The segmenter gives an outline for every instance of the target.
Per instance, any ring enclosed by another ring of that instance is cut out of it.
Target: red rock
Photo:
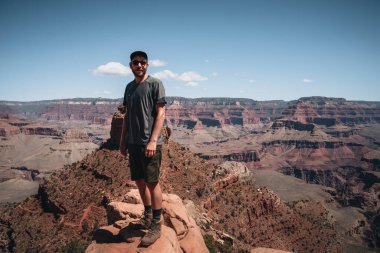
[[[258,248],[253,249],[249,252],[252,253],[290,253],[292,252],[280,250],[275,249],[265,248],[260,247]]]
[[[182,249],[184,253],[208,253],[209,251],[204,242],[204,240],[201,232],[199,228],[196,224],[194,220],[190,216],[189,220],[190,219],[191,226],[188,230],[187,234],[184,238],[180,240],[180,244]]]
[[[185,207],[184,206],[181,199],[176,195],[172,194],[163,194],[163,200],[162,207],[164,211],[164,214],[177,219],[184,223],[185,226],[189,227],[190,225],[190,220]]]
[[[166,226],[162,226],[162,234],[160,238],[153,244],[147,248],[143,248],[139,249],[139,252],[144,253],[156,253],[160,252],[175,253],[180,253],[184,252],[182,251],[174,230]]]
[[[239,175],[237,174],[232,174],[234,175],[230,175],[227,177],[217,181],[214,185],[215,189],[219,189],[224,188],[234,183],[239,181]]]
[[[137,246],[136,244],[124,243],[109,243],[97,244],[94,240],[86,250],[85,252],[88,253],[137,253]]]
[[[133,204],[142,204],[142,202],[138,189],[132,189],[124,196],[123,201],[123,202]]]
[[[136,218],[140,216],[143,213],[144,207],[142,204],[134,204],[119,202],[112,202],[108,205],[107,210],[107,216],[110,223],[112,223],[118,220],[123,220],[127,218]]]
[[[171,194],[163,194],[163,210],[164,222],[168,220],[169,224],[162,224],[162,236],[152,245],[146,249],[140,248],[136,251],[141,252],[169,252],[177,253],[181,252],[190,253],[198,253],[209,252],[204,242],[202,234],[194,219],[189,216],[185,207],[181,199],[177,195]],[[131,213],[136,214],[142,214],[143,208],[142,204],[135,204],[119,202],[111,202],[107,208],[107,215],[110,221],[117,219],[122,219],[109,226],[103,227],[95,234],[96,242],[114,243],[115,237],[130,244],[124,247],[124,252],[132,252],[144,236],[144,232],[133,227],[133,224],[129,225],[129,221],[133,222],[131,218]],[[92,243],[87,250],[86,253],[100,252],[103,250],[120,250],[120,246],[111,245],[107,246],[101,245],[99,247],[96,243]],[[125,195],[136,197],[136,190],[132,190]],[[134,198],[126,198],[134,202]]]
[[[184,235],[187,231],[187,229],[182,222],[175,218],[170,217],[170,221],[172,226],[175,231],[177,236],[179,236]]]

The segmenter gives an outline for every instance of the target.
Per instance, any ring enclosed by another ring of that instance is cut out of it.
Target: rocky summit
[[[145,231],[139,230],[133,227],[133,223],[143,212],[143,205],[136,189],[127,193],[123,202],[113,202],[109,203],[107,208],[108,226],[100,227],[95,233],[92,242],[87,249],[85,253],[110,252],[122,252],[126,253],[133,252],[166,252],[170,253],[185,252],[202,253],[209,252],[204,242],[200,228],[196,224],[194,219],[189,215],[185,205],[177,195],[171,194],[163,194],[163,224],[161,237],[152,245],[145,249],[140,246],[142,236],[144,235]]]

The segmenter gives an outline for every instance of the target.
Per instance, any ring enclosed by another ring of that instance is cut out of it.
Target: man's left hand
[[[146,147],[145,152],[145,156],[149,158],[153,157],[155,155],[156,151],[156,144],[158,144],[154,141],[149,141],[149,142]]]

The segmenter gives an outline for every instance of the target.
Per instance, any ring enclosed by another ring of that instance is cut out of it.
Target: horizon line
[[[380,101],[366,100],[352,100],[340,97],[315,96],[311,96],[301,97],[297,99],[288,100],[280,99],[257,100],[251,98],[237,97],[196,97],[194,98],[178,96],[166,96],[166,98],[174,99],[176,98],[189,100],[212,99],[223,99],[250,100],[258,102],[268,102],[277,101],[288,102],[301,100],[308,99],[329,99],[349,101],[356,102],[380,102]],[[61,98],[51,99],[33,100],[29,101],[15,100],[0,100],[0,103],[25,103],[46,102],[58,101],[81,100],[90,100],[92,101],[97,100],[112,101],[122,100],[124,97],[116,98],[91,97],[76,97],[72,98]]]

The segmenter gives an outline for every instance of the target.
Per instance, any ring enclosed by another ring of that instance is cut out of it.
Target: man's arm
[[[126,156],[127,155],[126,150],[126,138],[128,133],[126,132],[128,131],[127,128],[128,125],[127,120],[127,111],[124,116],[122,127],[122,131],[120,139],[119,149],[121,154],[124,156]]]
[[[146,147],[145,154],[146,157],[153,157],[156,151],[157,141],[160,133],[162,129],[165,118],[165,104],[163,103],[160,103],[156,104],[156,109],[157,115],[155,119],[153,130],[149,141]]]

